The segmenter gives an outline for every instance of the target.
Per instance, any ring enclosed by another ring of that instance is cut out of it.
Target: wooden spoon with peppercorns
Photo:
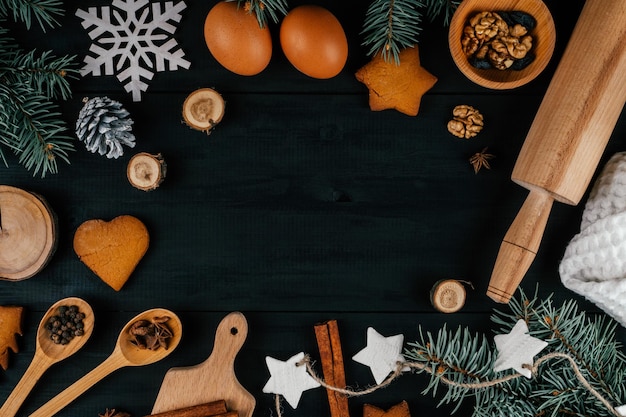
[[[33,413],[29,417],[51,417],[57,413],[102,379],[114,371],[123,367],[148,365],[163,359],[173,352],[180,342],[182,335],[182,324],[177,315],[167,309],[156,308],[145,311],[136,316],[127,323],[120,333],[113,351],[110,356],[92,370],[49,401]],[[159,324],[155,327],[166,327],[169,337],[151,348],[138,342],[136,331],[138,327],[150,331],[155,330],[146,325],[149,323]]]
[[[38,327],[35,353],[33,359],[21,379],[0,409],[0,416],[7,417],[14,417],[36,383],[50,366],[67,358],[82,348],[92,334],[94,322],[94,316],[91,306],[84,300],[74,297],[70,297],[59,300],[50,307],[44,315]],[[54,328],[62,333],[53,338],[51,330]],[[52,321],[58,322],[58,326],[54,327]]]

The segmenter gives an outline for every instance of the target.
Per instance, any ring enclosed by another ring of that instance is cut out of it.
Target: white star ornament
[[[498,351],[498,355],[494,365],[494,371],[497,372],[512,368],[529,379],[533,376],[531,370],[523,367],[524,364],[531,365],[534,363],[534,356],[546,347],[548,343],[532,336],[528,335],[528,328],[524,320],[519,319],[509,334],[499,335],[493,336]]]
[[[303,392],[307,390],[319,387],[321,385],[311,377],[308,373],[305,365],[297,365],[304,357],[304,353],[302,352],[293,356],[286,361],[281,361],[268,356],[266,358],[266,363],[271,376],[262,390],[265,393],[271,393],[283,396],[293,409],[296,409]]]
[[[353,360],[364,365],[369,366],[377,384],[382,383],[389,374],[397,369],[397,362],[405,362],[405,358],[401,354],[404,337],[402,334],[386,337],[384,337],[371,327],[367,329],[367,346],[352,357]],[[406,367],[401,370],[406,371],[410,369]]]

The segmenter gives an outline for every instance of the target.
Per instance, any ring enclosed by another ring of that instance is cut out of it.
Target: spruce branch
[[[0,0],[0,19],[4,19],[11,16],[14,21],[24,23],[27,29],[31,28],[33,17],[37,22],[41,29],[45,32],[47,28],[52,28],[60,25],[57,18],[63,17],[64,13],[63,4],[62,0]]]
[[[78,71],[74,62],[75,56],[55,57],[50,50],[39,54],[35,50],[27,51],[20,48],[5,28],[0,27],[0,117],[0,160],[8,167],[8,162],[2,148],[7,149],[17,155],[19,163],[35,175],[40,174],[42,178],[48,173],[56,173],[58,159],[69,163],[68,152],[73,151],[73,138],[65,134],[67,129],[57,105],[53,100],[70,98],[71,94],[68,79],[77,77]],[[46,25],[51,27],[58,24],[55,17],[62,15],[61,1],[53,0],[0,0],[0,18],[5,17],[12,11],[14,20],[23,22],[29,29],[34,16],[44,31]]]
[[[555,416],[615,416],[615,407],[626,403],[626,357],[619,342],[615,338],[616,322],[604,316],[589,315],[580,309],[573,299],[555,307],[550,296],[544,300],[528,297],[522,292],[519,300],[509,302],[510,312],[495,311],[491,320],[500,327],[499,332],[509,332],[520,318],[526,322],[531,336],[544,340],[549,343],[533,366],[533,375],[530,380],[510,371],[495,373],[493,369],[498,350],[482,336],[471,335],[466,328],[451,332],[444,327],[435,336],[420,331],[420,340],[410,344],[405,356],[414,360],[416,372],[430,373],[430,380],[424,392],[436,396],[441,387],[445,389],[439,404],[456,404],[455,412],[463,400],[471,396],[475,397],[474,417],[486,417],[516,415]]]
[[[375,0],[368,6],[361,34],[365,36],[362,46],[369,46],[368,55],[373,56],[381,54],[384,60],[389,63],[392,58],[396,64],[400,63],[399,54],[402,49],[415,45],[418,41],[418,36],[421,30],[420,26],[422,14],[420,10],[425,5],[419,0]]]
[[[423,0],[426,8],[426,15],[430,21],[434,21],[438,17],[443,14],[443,22],[445,26],[448,26],[454,12],[458,6],[461,2],[461,0]]]
[[[7,121],[5,135],[0,137],[0,143],[5,145],[17,155],[19,163],[35,175],[39,173],[45,178],[46,173],[57,173],[57,158],[69,163],[68,152],[73,150],[72,138],[63,134],[67,129],[56,104],[52,103],[43,95],[25,85],[8,85],[0,82],[0,98],[4,112]],[[2,155],[2,160],[6,163],[6,157]]]
[[[421,31],[422,18],[423,14],[432,22],[442,14],[444,25],[448,25],[452,15],[461,0],[373,0],[370,4],[366,13],[361,33],[364,37],[363,46],[369,47],[367,55],[371,57],[380,54],[387,63],[394,59],[396,65],[400,63],[399,54],[402,49],[413,46],[418,43]]]
[[[71,97],[71,92],[68,78],[76,78],[78,73],[77,69],[73,65],[76,56],[67,56],[57,57],[53,56],[51,51],[45,51],[39,56],[35,56],[36,50],[25,52],[18,49],[12,60],[5,62],[0,61],[0,72],[7,80],[7,82],[27,85],[31,85],[35,90],[44,94],[46,98],[51,99],[61,98],[65,100]]]
[[[286,16],[288,7],[287,0],[236,0],[238,3],[238,7],[243,7],[246,12],[255,14],[259,25],[262,28],[266,27],[270,18],[276,24],[279,20],[279,15]]]

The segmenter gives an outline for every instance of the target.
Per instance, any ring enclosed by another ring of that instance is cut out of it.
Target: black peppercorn
[[[76,336],[80,336],[84,335],[84,321],[85,315],[78,310],[78,306],[73,305],[69,306],[60,306],[57,310],[57,315],[51,317],[48,321],[45,327],[50,333],[50,339],[56,344],[66,345]]]

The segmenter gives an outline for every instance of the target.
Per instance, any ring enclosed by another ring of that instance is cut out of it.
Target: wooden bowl
[[[540,0],[465,0],[460,3],[451,20],[449,30],[449,46],[452,57],[459,70],[469,79],[479,85],[493,89],[510,89],[522,86],[533,80],[545,69],[553,54],[556,37],[556,32],[552,16],[545,4]],[[471,65],[462,49],[461,40],[464,28],[467,24],[469,18],[482,11],[521,11],[532,15],[536,20],[536,27],[529,33],[533,38],[533,49],[535,56],[535,60],[522,70],[479,69]]]

